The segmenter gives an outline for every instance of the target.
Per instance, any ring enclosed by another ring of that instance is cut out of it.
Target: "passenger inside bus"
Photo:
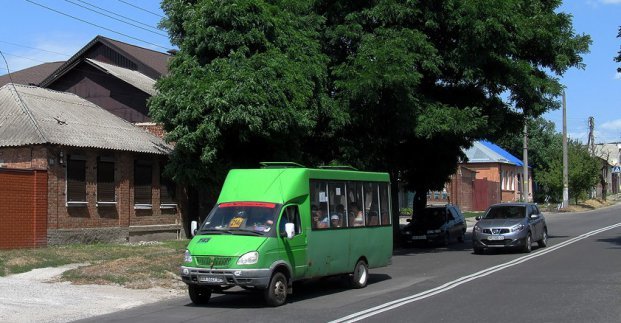
[[[339,215],[335,214],[334,213],[331,217],[331,227],[335,228],[336,227],[341,227],[341,221]]]
[[[357,204],[353,203],[350,205],[349,220],[349,225],[352,226],[364,226],[364,220],[362,211],[360,209]]]
[[[313,217],[314,228],[328,228],[329,226],[329,221],[330,221],[328,216],[327,211],[324,207],[318,208]]]

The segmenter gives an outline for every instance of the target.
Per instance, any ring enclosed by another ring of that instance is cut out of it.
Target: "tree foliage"
[[[539,171],[549,167],[551,157],[550,150],[558,139],[558,133],[556,132],[554,123],[541,117],[529,119],[527,124],[528,134],[528,163],[531,168],[535,190],[532,195],[536,201],[543,201],[548,194],[547,192],[541,189],[536,189],[543,187],[539,180]],[[498,144],[515,156],[523,156],[523,136],[519,136],[512,134],[508,134],[497,141]]]
[[[569,196],[574,199],[577,203],[579,199],[585,198],[590,191],[599,181],[600,169],[600,165],[598,160],[590,155],[587,148],[579,142],[574,140],[568,140],[568,180]],[[558,134],[554,136],[554,141],[547,149],[548,158],[546,163],[537,170],[537,182],[541,185],[543,190],[552,200],[557,201],[562,200],[563,185],[562,140],[562,135]]]
[[[181,48],[171,61],[168,75],[160,79],[156,85],[159,93],[150,100],[151,117],[164,124],[168,140],[175,143],[175,151],[167,170],[179,181],[197,185],[212,184],[216,188],[231,167],[255,166],[262,160],[300,160],[305,139],[312,136],[322,119],[338,120],[338,109],[331,105],[326,89],[328,57],[322,53],[317,39],[324,21],[305,7],[302,2],[245,1],[163,1],[162,6],[168,17],[161,23],[170,32],[172,43]],[[327,133],[335,124],[324,124]]]
[[[537,189],[534,194],[535,199],[542,201],[547,197],[554,201],[561,201],[563,188],[562,135],[556,131],[553,123],[540,117],[528,121],[528,162],[533,172],[533,180]],[[600,165],[598,159],[591,157],[586,146],[577,141],[569,139],[568,144],[568,180],[570,197],[576,199],[583,198],[600,179]],[[498,141],[498,143],[516,156],[521,156],[523,148],[523,138],[516,136],[508,136]]]
[[[164,0],[162,6],[167,16],[162,23],[181,50],[171,61],[170,74],[157,82],[158,93],[150,103],[151,114],[156,121],[164,123],[169,139],[177,144],[169,169],[177,179],[195,183],[221,178],[229,167],[255,166],[259,160],[294,160],[313,165],[320,163],[348,163],[363,169],[388,171],[404,180],[411,189],[421,192],[442,187],[463,157],[462,150],[479,138],[496,139],[507,133],[519,133],[526,116],[535,117],[558,106],[557,97],[563,89],[557,77],[572,67],[583,67],[581,55],[589,50],[590,37],[574,34],[569,14],[557,12],[561,0],[509,0],[492,2],[480,0],[368,0],[364,1],[238,0]],[[417,194],[419,208],[427,194]]]
[[[353,126],[337,133],[342,140],[341,146],[348,148],[344,156],[365,168],[386,168],[397,171],[412,190],[425,193],[416,195],[414,209],[424,207],[427,190],[441,188],[463,157],[462,148],[481,138],[495,139],[506,133],[520,133],[525,116],[535,117],[559,105],[555,99],[563,88],[556,77],[572,67],[583,67],[581,54],[587,52],[590,41],[588,36],[574,34],[569,15],[555,12],[561,1],[490,1],[436,0],[432,1],[319,1],[318,9],[327,18],[325,44],[333,73],[332,91],[338,106],[345,107]]]
[[[621,63],[621,50],[620,50],[617,57],[615,57],[615,61]],[[619,27],[619,32],[617,37],[620,38],[621,38],[621,27]],[[621,73],[621,67],[619,67],[618,69],[617,67],[617,72]]]

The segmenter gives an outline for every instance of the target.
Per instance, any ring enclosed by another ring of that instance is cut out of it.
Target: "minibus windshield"
[[[199,234],[235,234],[258,235],[267,235],[274,230],[277,214],[278,204],[261,202],[228,202],[220,204],[213,209],[199,230]]]

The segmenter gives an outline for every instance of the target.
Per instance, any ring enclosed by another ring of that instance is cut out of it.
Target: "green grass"
[[[467,212],[463,212],[464,217],[467,218],[473,218],[479,216],[481,216],[485,213],[482,211],[465,211]]]
[[[175,240],[156,244],[139,245],[131,244],[77,244],[34,249],[0,250],[0,276],[26,272],[37,268],[56,267],[69,264],[80,263],[89,264],[75,269],[69,270],[63,273],[61,280],[70,281],[77,284],[116,284],[131,288],[148,288],[157,286],[174,288],[179,286],[178,269],[182,261],[184,250],[190,240]]]

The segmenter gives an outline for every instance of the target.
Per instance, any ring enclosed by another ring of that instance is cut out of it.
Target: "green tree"
[[[289,160],[298,161],[304,158],[302,147],[313,138],[324,138],[330,136],[342,116],[327,94],[328,58],[322,51],[319,40],[323,19],[311,11],[304,1],[265,1],[257,0],[219,1],[191,1],[163,0],[162,7],[167,16],[160,24],[169,31],[172,43],[180,49],[170,62],[168,74],[156,83],[158,94],[149,101],[150,113],[155,121],[163,123],[167,140],[175,143],[175,149],[167,169],[175,180],[208,189],[216,195],[227,171],[233,167],[256,167],[259,161],[272,160]]]
[[[416,192],[441,188],[463,157],[461,149],[482,138],[493,140],[508,132],[519,133],[525,118],[537,116],[559,106],[555,98],[562,92],[558,77],[571,67],[583,67],[581,55],[589,49],[590,37],[574,34],[570,15],[557,11],[561,0],[510,0],[493,2],[480,0],[368,0],[364,1],[240,0],[164,0],[162,5],[167,16],[162,23],[180,50],[170,63],[170,74],[157,82],[158,94],[150,102],[151,114],[156,121],[164,123],[169,139],[177,144],[168,169],[177,180],[198,184],[209,182],[217,186],[228,168],[254,166],[261,160],[295,160],[309,163],[349,163],[364,169],[390,171],[394,179],[401,178]],[[414,208],[424,207],[426,196],[418,193]]]
[[[590,156],[587,148],[579,142],[571,139],[568,142],[568,174],[569,194],[578,204],[578,200],[586,197],[591,188],[599,182],[600,168],[599,161],[595,158]],[[541,185],[545,193],[550,196],[553,200],[558,201],[562,199],[563,184],[562,143],[562,135],[558,134],[554,136],[554,142],[547,148],[548,160],[547,164],[542,166],[537,170],[538,176],[537,180]]]
[[[463,157],[461,148],[468,147],[473,140],[484,138],[493,140],[506,133],[520,133],[525,118],[538,116],[546,111],[559,107],[556,98],[563,89],[557,78],[571,67],[583,67],[581,55],[589,50],[590,37],[573,33],[570,15],[556,12],[561,1],[537,1],[515,0],[492,2],[479,0],[387,1],[319,1],[316,10],[327,19],[324,46],[330,59],[331,89],[338,106],[342,106],[348,113],[351,126],[337,133],[344,151],[341,157],[365,168],[388,168],[405,180],[410,189],[424,194],[417,194],[414,203],[415,211],[425,206],[427,190],[441,188],[451,174],[455,172],[457,162]]]
[[[549,163],[551,162],[549,149],[556,143],[558,134],[555,129],[554,123],[541,117],[529,119],[527,127],[528,131],[528,163],[532,171],[535,188],[542,186],[539,180],[539,170],[549,168]],[[498,140],[497,144],[502,147],[515,156],[522,159],[523,153],[523,135],[507,134]],[[543,201],[548,194],[545,191],[536,189],[533,193],[535,201]]]

